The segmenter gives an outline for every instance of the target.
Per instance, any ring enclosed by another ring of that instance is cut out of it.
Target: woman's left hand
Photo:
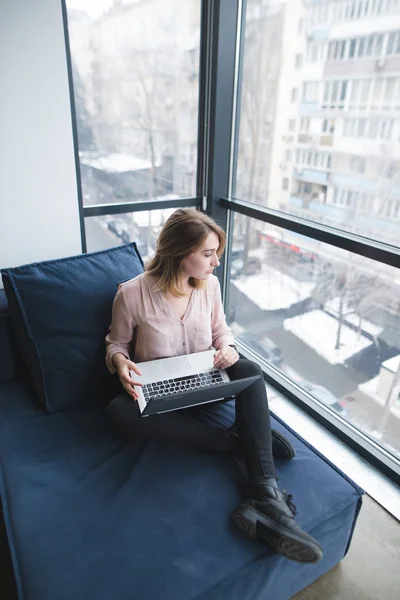
[[[214,365],[216,368],[225,369],[231,366],[236,363],[239,359],[239,355],[233,347],[227,345],[222,347],[215,352],[214,359]]]

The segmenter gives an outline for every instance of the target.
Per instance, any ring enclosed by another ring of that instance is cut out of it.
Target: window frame
[[[78,196],[82,236],[82,251],[86,253],[86,242],[84,232],[84,217],[89,216],[135,212],[139,210],[153,210],[183,206],[194,206],[210,214],[227,231],[227,250],[217,274],[220,279],[225,309],[229,307],[229,287],[230,257],[233,223],[233,216],[237,214],[292,231],[367,258],[395,267],[400,264],[400,249],[385,243],[319,223],[233,197],[232,193],[237,161],[241,103],[240,98],[244,44],[245,19],[247,0],[203,0],[201,8],[200,57],[198,135],[197,197],[170,201],[156,201],[109,205],[83,206],[77,138],[76,120],[66,6],[63,0],[62,4],[72,119]],[[400,483],[400,462],[378,444],[344,419],[314,402],[308,393],[270,364],[262,364],[264,376],[268,382],[393,480]],[[348,102],[351,90],[340,88],[339,99],[344,92],[346,99],[337,102]]]

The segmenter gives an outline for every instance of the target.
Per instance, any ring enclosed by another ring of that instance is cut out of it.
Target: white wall
[[[65,47],[61,6],[61,0],[0,0],[0,256],[0,268],[80,253],[82,249],[77,192]]]

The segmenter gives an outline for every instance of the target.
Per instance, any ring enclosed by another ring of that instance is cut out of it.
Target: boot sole
[[[246,505],[240,505],[236,511],[232,514],[232,520],[239,529],[246,535],[254,539],[260,539],[267,543],[273,550],[291,560],[303,563],[317,563],[322,557],[322,549],[316,544],[311,541],[303,539],[292,532],[280,526],[266,515],[261,515]]]

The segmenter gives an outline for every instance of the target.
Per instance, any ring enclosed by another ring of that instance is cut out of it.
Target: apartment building
[[[297,105],[297,116],[289,120],[287,127],[288,142],[283,155],[279,207],[294,214],[392,243],[396,243],[400,230],[400,2],[388,0],[315,0],[307,3],[304,24],[304,53],[302,57],[301,88]]]

